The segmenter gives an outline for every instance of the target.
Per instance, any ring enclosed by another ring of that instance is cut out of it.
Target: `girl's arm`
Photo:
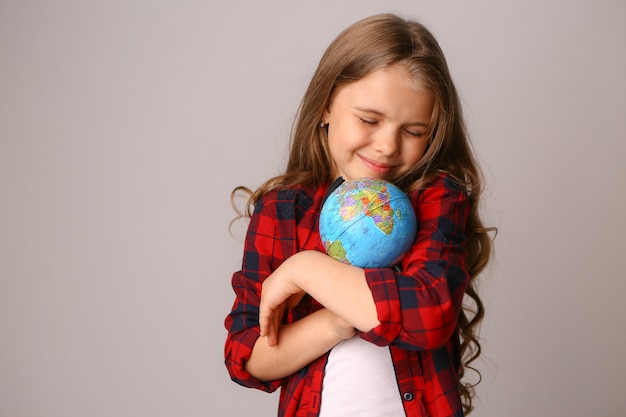
[[[376,306],[370,289],[366,281],[363,269],[342,263],[320,252],[310,250],[300,252],[287,259],[263,284],[259,313],[259,322],[261,330],[261,336],[267,336],[267,343],[271,346],[276,345],[279,331],[281,342],[283,338],[284,327],[280,327],[280,318],[282,314],[282,304],[292,295],[303,291],[309,294],[328,309],[361,331],[366,332],[379,325]]]
[[[280,330],[280,339],[278,343],[269,344],[265,337],[259,337],[254,345],[251,356],[245,366],[247,371],[256,378],[263,381],[272,381],[291,375],[321,356],[342,340],[350,338],[355,335],[355,329],[348,323],[327,309],[321,309],[291,324],[283,325]]]

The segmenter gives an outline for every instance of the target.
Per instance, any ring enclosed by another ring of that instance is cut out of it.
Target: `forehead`
[[[346,109],[353,108],[364,108],[385,114],[390,116],[394,115],[400,118],[423,119],[429,117],[433,107],[433,96],[431,91],[427,88],[408,71],[403,66],[394,66],[376,70],[358,80],[341,87],[336,93],[329,107],[334,108],[338,106]]]

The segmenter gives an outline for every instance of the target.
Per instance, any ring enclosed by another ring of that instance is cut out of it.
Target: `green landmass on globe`
[[[326,242],[328,247],[327,252],[331,257],[344,263],[350,263],[347,257],[347,253],[340,240],[336,240],[333,242]]]

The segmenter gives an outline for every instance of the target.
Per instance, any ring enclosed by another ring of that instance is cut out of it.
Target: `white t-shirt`
[[[404,417],[405,415],[390,353],[389,348],[377,346],[358,337],[353,337],[338,344],[331,350],[325,370],[322,392],[320,417],[344,417],[348,416],[371,417]]]

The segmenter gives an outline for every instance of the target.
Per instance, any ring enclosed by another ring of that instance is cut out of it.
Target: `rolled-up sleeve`
[[[469,279],[466,268],[465,229],[469,213],[469,199],[465,191],[452,179],[442,176],[425,189],[412,196],[418,220],[418,231],[415,243],[402,262],[401,273],[388,268],[366,269],[365,275],[376,305],[380,324],[360,337],[382,346],[393,344],[403,348],[416,350],[440,348],[445,345],[455,330],[462,304],[463,295]]]
[[[267,382],[256,379],[245,369],[245,365],[251,354],[254,345],[260,333],[258,322],[259,306],[262,282],[273,271],[275,263],[280,263],[283,259],[276,221],[276,210],[274,204],[265,204],[259,202],[250,221],[244,245],[244,252],[242,270],[234,273],[232,277],[232,286],[236,296],[232,309],[225,321],[225,326],[228,331],[225,347],[225,364],[232,380],[243,386],[260,389],[271,393],[280,387],[281,381],[273,381]]]

